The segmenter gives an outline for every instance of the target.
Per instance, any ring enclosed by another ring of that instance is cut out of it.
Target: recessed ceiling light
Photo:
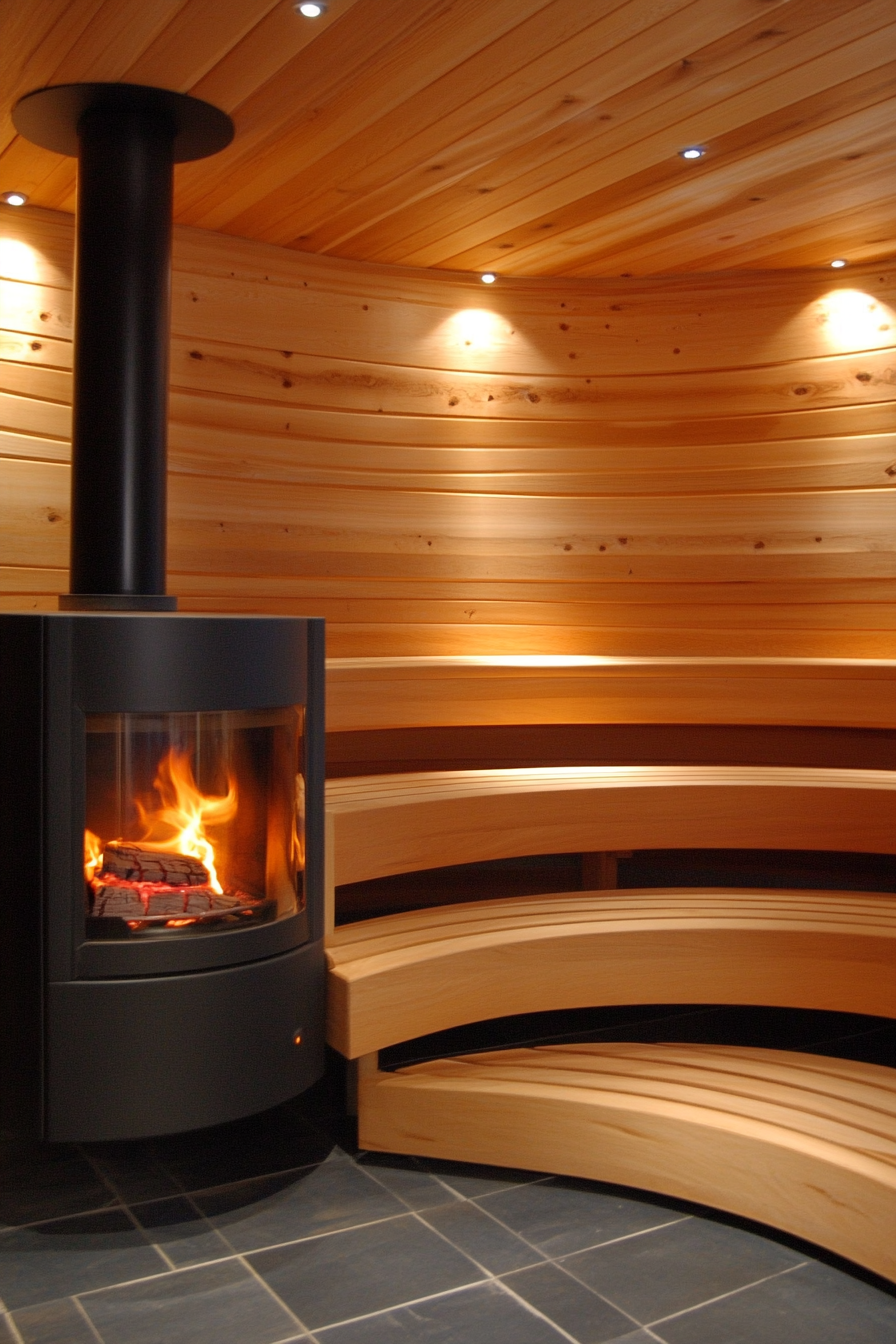
[[[481,282],[485,284],[491,284],[495,283],[497,277],[494,273],[486,272],[481,275]]]
[[[679,151],[679,156],[687,160],[695,160],[704,156],[706,152],[705,148],[700,146],[691,146]]]
[[[6,204],[17,207],[22,206],[27,203],[28,198],[26,194],[18,191],[10,191],[3,194],[0,198]]]
[[[321,16],[327,11],[327,5],[326,0],[302,0],[302,3],[296,3],[293,7],[295,12],[307,18],[316,18]]]
[[[836,259],[831,261],[830,265],[832,268],[839,269],[846,267],[848,263],[845,259]]]

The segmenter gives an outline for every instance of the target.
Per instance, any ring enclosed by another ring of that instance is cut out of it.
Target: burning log
[[[100,877],[109,875],[130,883],[159,883],[174,887],[206,887],[209,883],[209,871],[200,860],[181,853],[147,849],[135,844],[111,841],[103,850]]]
[[[134,882],[108,875],[94,878],[90,885],[93,893],[92,917],[116,917],[128,920],[139,920],[152,917],[197,918],[227,911],[246,903],[234,895],[216,893],[212,888],[149,882]]]

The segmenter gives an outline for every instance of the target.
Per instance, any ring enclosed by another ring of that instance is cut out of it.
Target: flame
[[[102,860],[103,843],[99,836],[85,828],[84,839],[84,860],[85,876],[88,881],[92,879],[99,868]]]
[[[154,786],[162,802],[161,809],[149,811],[138,801],[136,806],[146,833],[137,842],[142,848],[181,853],[199,859],[209,872],[209,885],[218,895],[223,892],[215,867],[215,851],[205,829],[206,825],[219,825],[230,821],[237,811],[237,791],[235,781],[228,775],[228,792],[224,795],[203,795],[196,786],[188,754],[173,747],[159,763]]]

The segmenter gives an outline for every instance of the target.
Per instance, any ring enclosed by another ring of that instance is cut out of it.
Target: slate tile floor
[[[4,1139],[0,1150],[0,1344],[380,1344],[734,1344],[895,1344],[896,1290],[820,1251],[758,1226],[644,1192],[539,1174],[388,1157],[356,1151],[343,1115],[335,1068],[309,1095],[260,1117],[196,1134],[137,1144],[50,1147]],[[886,1061],[893,1035],[874,1021],[789,1014],[776,1022],[781,1037],[824,1052]],[[711,1038],[731,1024],[700,1010],[689,1027],[681,1012],[639,1028],[640,1038]],[[807,1041],[822,1018],[836,1039]],[[769,1019],[755,1018],[751,1042],[771,1028]]]

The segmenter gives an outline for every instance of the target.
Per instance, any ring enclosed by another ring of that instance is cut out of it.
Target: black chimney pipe
[[[60,596],[60,607],[69,610],[174,610],[177,599],[165,595],[167,410],[173,163],[203,157],[224,148],[234,135],[230,117],[210,105],[171,91],[126,84],[79,84],[39,89],[20,100],[12,114],[17,129],[27,138],[56,152],[78,155],[75,273],[75,316],[70,594]]]

